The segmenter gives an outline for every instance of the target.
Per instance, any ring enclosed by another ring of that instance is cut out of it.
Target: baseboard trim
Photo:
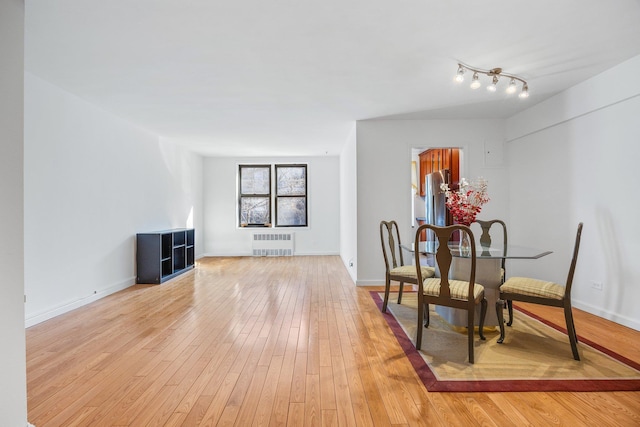
[[[574,308],[582,310],[597,316],[611,321],[638,331],[640,331],[640,321],[608,311],[580,301],[572,300],[572,305]]]
[[[384,286],[384,280],[380,281],[381,280],[359,280],[357,281],[356,282],[356,286]]]
[[[73,310],[94,302],[102,298],[127,288],[135,284],[135,277],[131,277],[123,281],[110,287],[100,291],[96,291],[95,293],[79,299],[70,303],[60,306],[42,313],[28,316],[25,319],[25,327],[27,328]]]

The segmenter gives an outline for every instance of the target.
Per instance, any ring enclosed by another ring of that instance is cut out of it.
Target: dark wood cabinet
[[[419,188],[420,192],[419,193],[423,198],[426,194],[425,181],[425,176],[429,173],[431,173],[430,155],[426,152],[419,153]]]
[[[137,234],[136,245],[137,283],[152,284],[160,284],[172,278],[193,268],[195,260],[195,229],[173,229],[162,231]]]
[[[425,184],[425,175],[447,168],[450,172],[450,188],[457,189],[459,184],[460,164],[460,156],[458,148],[431,148],[419,154],[420,180],[419,187],[420,191],[420,195],[424,197],[426,193]]]

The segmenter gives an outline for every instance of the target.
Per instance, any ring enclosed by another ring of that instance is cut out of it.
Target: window
[[[241,226],[263,226],[271,224],[271,165],[240,165],[239,170],[239,203],[240,207],[239,212],[239,221]]]
[[[275,170],[275,187],[272,191],[271,177],[272,171],[272,165],[239,165],[239,226],[270,226],[272,222],[272,204],[275,205],[275,226],[282,227],[307,227],[307,165],[293,164],[277,164],[273,166]]]
[[[276,226],[307,226],[307,184],[306,175],[307,169],[306,165],[276,165]]]

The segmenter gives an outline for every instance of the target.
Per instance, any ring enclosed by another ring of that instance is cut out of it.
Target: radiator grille
[[[292,256],[294,253],[294,233],[290,232],[284,233],[254,233],[252,236],[252,246],[253,256]]]

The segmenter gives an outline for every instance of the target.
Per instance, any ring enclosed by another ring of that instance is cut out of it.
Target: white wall
[[[239,164],[258,164],[299,163],[308,164],[307,176],[308,194],[308,216],[309,226],[304,228],[284,228],[295,233],[295,255],[338,255],[340,247],[340,180],[339,157],[335,156],[325,157],[209,157],[204,159],[204,182],[203,186],[204,216],[204,250],[208,256],[251,256],[251,236],[256,228],[238,228],[237,205],[237,173]]]
[[[357,121],[357,222],[358,226],[357,249],[357,285],[371,285],[384,283],[384,263],[380,245],[379,224],[382,219],[394,219],[400,223],[402,243],[411,243],[414,238],[410,224],[411,214],[411,183],[410,170],[412,147],[459,147],[463,149],[464,162],[461,177],[472,178],[482,176],[489,181],[489,195],[491,199],[478,217],[488,219],[499,218],[507,220],[509,214],[507,169],[500,152],[504,144],[504,122],[499,120],[381,120],[379,121]],[[492,155],[485,157],[485,147],[491,147]]]
[[[25,73],[25,284],[27,325],[31,325],[85,304],[135,283],[135,233],[189,226],[202,230],[201,204],[202,158],[184,151],[171,144],[159,142],[159,138],[31,74]],[[201,236],[196,235],[196,252],[202,254]]]
[[[340,157],[340,252],[343,262],[347,268],[352,280],[356,282],[357,262],[357,237],[358,233],[357,212],[357,170],[356,147],[356,127],[355,124],[346,142]]]
[[[4,244],[0,246],[0,269],[2,273],[0,285],[0,342],[2,346],[0,353],[0,425],[8,427],[24,427],[27,423],[27,404],[25,348],[24,311],[23,293],[24,289],[23,223],[23,102],[24,2],[19,0],[0,1],[0,201],[0,233],[3,237]]]
[[[640,311],[637,306],[640,296],[640,235],[638,183],[637,170],[640,158],[640,83],[637,78],[640,73],[640,55],[602,74],[580,84],[510,119],[507,126],[510,141],[507,146],[510,182],[509,193],[511,209],[510,238],[530,242],[534,245],[551,249],[555,252],[536,263],[512,262],[510,274],[530,275],[561,283],[565,282],[578,221],[585,222],[572,295],[574,306],[640,331]],[[592,282],[603,282],[603,291],[592,288]]]

